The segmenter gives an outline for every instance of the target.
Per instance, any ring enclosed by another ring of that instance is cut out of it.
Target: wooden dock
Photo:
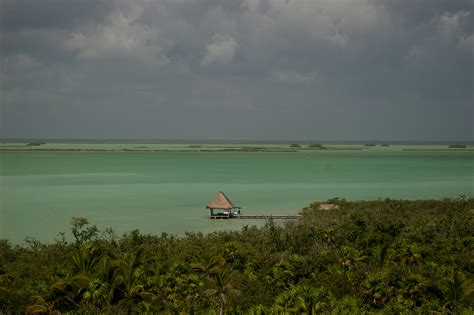
[[[301,215],[253,215],[235,214],[230,216],[220,215],[215,215],[209,216],[209,219],[271,219],[287,219],[285,220],[297,219],[301,218]]]

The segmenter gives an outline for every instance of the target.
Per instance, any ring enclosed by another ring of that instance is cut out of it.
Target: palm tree
[[[329,228],[327,228],[324,232],[323,239],[324,243],[328,246],[332,245],[335,241],[335,239],[334,235],[335,229],[331,227]]]
[[[364,282],[365,288],[364,292],[369,303],[375,305],[381,305],[385,304],[388,298],[386,294],[390,292],[390,290],[387,286],[385,279],[385,273],[376,273],[374,274],[370,274]]]
[[[254,306],[249,309],[249,314],[252,315],[263,315],[270,314],[271,312],[271,310],[267,307],[264,306],[260,304],[255,306]]]
[[[226,261],[231,263],[240,258],[241,258],[240,250],[241,252],[240,245],[236,242],[229,242],[225,244],[225,251],[224,256],[226,260]]]
[[[239,295],[241,292],[234,287],[233,280],[236,274],[236,271],[220,268],[222,269],[215,269],[212,273],[212,284],[213,288],[205,290],[205,294],[208,296],[218,296],[220,303],[220,308],[219,315],[223,315],[226,307],[228,298],[230,297]]]
[[[405,296],[409,296],[410,300],[412,301],[414,306],[419,305],[419,301],[423,301],[426,297],[425,293],[431,289],[431,281],[425,278],[420,274],[414,274],[410,273],[405,276],[401,281],[402,287],[402,291]]]
[[[92,274],[94,268],[99,261],[100,257],[100,253],[98,249],[93,245],[89,243],[85,243],[87,244],[82,245],[78,251],[72,256],[74,271],[75,274]]]
[[[212,274],[219,269],[223,267],[225,263],[225,259],[223,257],[219,256],[213,256],[215,257],[211,257],[208,261],[204,261],[200,263],[191,263],[191,268],[196,271],[197,271],[202,274],[205,275],[206,280],[210,280]]]
[[[29,314],[43,313],[54,314],[58,314],[62,313],[57,309],[73,309],[78,307],[82,297],[82,295],[87,288],[90,282],[90,277],[79,275],[72,277],[58,280],[51,285],[49,293],[46,297],[38,296],[34,296],[35,304],[28,307],[26,311]]]
[[[300,309],[299,291],[297,287],[293,286],[278,296],[275,300],[274,311],[280,314],[296,314]]]
[[[322,287],[317,289],[304,285],[300,287],[299,293],[297,298],[298,302],[297,302],[301,310],[305,311],[306,314],[312,315],[320,312],[325,308],[326,308],[328,304],[325,300],[329,300],[329,294],[327,290]]]
[[[415,243],[414,244],[408,245],[405,246],[401,248],[397,256],[398,259],[402,262],[408,265],[411,265],[416,264],[421,261],[422,261],[422,252],[420,247]]]
[[[35,300],[35,304],[30,306],[26,308],[26,313],[27,315],[40,314],[46,313],[49,315],[59,315],[62,313],[61,312],[55,309],[55,307],[56,301],[51,302],[47,302],[43,297],[39,296],[35,296],[33,297]]]
[[[366,314],[367,312],[363,310],[361,301],[354,297],[350,295],[346,295],[341,299],[333,300],[331,314],[345,314],[349,315],[354,314]]]
[[[54,303],[63,305],[64,304],[74,308],[79,306],[79,304],[83,304],[90,305],[90,301],[83,301],[83,294],[87,293],[94,281],[93,275],[100,257],[100,251],[93,245],[89,243],[85,243],[72,255],[72,273],[66,277],[58,280],[51,285],[49,296],[55,299]],[[36,299],[36,304],[31,307],[30,312],[39,312],[47,306],[44,298],[37,296]]]
[[[127,300],[131,300],[139,296],[145,295],[146,293],[145,287],[142,281],[144,277],[144,271],[142,267],[141,255],[142,251],[140,251],[131,255],[125,259],[119,259],[116,264],[117,268],[114,270],[112,287],[112,291],[119,290],[122,294],[123,298]]]
[[[105,255],[98,264],[97,269],[97,278],[95,282],[96,286],[90,290],[92,299],[94,304],[98,305],[109,304],[113,298],[112,293],[113,293],[112,286],[114,280],[114,276],[119,266],[113,262]]]
[[[376,246],[373,251],[373,255],[375,259],[378,266],[381,267],[383,266],[387,257],[388,249],[389,245],[387,244],[380,244]]]
[[[99,262],[99,256],[95,255],[96,251],[84,245],[80,252],[73,255],[73,263],[77,274],[64,279],[60,279],[51,287],[65,297],[69,297],[73,300],[88,308],[99,307],[110,304],[113,294],[112,286],[114,279],[114,275],[118,267],[107,256],[103,256]],[[92,251],[92,258],[86,254]]]
[[[286,260],[282,260],[274,265],[272,269],[272,277],[270,280],[272,284],[280,288],[285,288],[293,284],[295,280],[295,275],[294,268],[290,261]]]
[[[305,284],[300,284],[291,287],[281,294],[275,299],[275,303],[273,307],[273,311],[279,314],[292,314],[303,313],[311,315],[322,312],[327,307],[330,296],[327,290],[321,287],[316,289]]]
[[[461,272],[452,271],[452,272],[448,280],[441,286],[441,290],[443,293],[445,301],[444,308],[451,311],[460,309],[465,306],[473,305],[474,301],[474,285],[469,281],[465,279]]]
[[[349,271],[354,269],[354,265],[355,263],[363,261],[367,259],[367,256],[363,256],[361,252],[358,250],[349,246],[343,246],[342,249],[342,253],[343,255],[341,259],[340,257],[340,264],[342,268],[344,276],[345,274],[346,276],[346,271]]]
[[[92,279],[87,275],[78,275],[64,279],[60,279],[54,283],[51,287],[51,296],[60,296],[56,299],[59,301],[60,300],[73,307],[77,307],[82,300],[82,296],[89,286]]]
[[[109,304],[112,297],[111,292],[112,292],[110,283],[101,281],[100,279],[95,279],[90,281],[88,286],[82,295],[82,303],[90,307],[93,306],[101,307],[101,306]]]

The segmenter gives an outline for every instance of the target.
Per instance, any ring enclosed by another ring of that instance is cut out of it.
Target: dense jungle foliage
[[[28,238],[26,245],[15,246],[4,240],[0,241],[0,313],[55,314],[62,312],[78,313],[243,314],[421,314],[474,314],[474,199],[461,197],[457,199],[407,201],[389,200],[350,202],[340,199],[326,201],[340,205],[340,209],[318,210],[319,202],[304,209],[300,220],[278,225],[270,220],[261,228],[250,226],[238,231],[217,232],[209,234],[189,233],[182,237],[164,234],[160,236],[144,235],[136,230],[117,238],[111,229],[100,231],[83,218],[73,218],[71,225],[73,241],[66,241],[64,233],[51,245]]]

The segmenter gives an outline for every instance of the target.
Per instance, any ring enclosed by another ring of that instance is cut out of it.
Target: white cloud
[[[241,5],[242,8],[250,11],[251,12],[257,12],[258,9],[260,5],[260,0],[244,0]]]
[[[10,56],[9,56],[2,58],[1,62],[2,68],[5,67],[10,67],[15,68],[20,67],[22,68],[31,66],[36,63],[35,62],[31,56],[24,54],[18,54]]]
[[[340,31],[336,28],[336,31],[334,35],[328,36],[328,40],[330,41],[337,46],[341,48],[344,48],[346,45],[348,38],[347,34],[344,33]]]
[[[206,53],[201,62],[201,66],[207,66],[211,64],[226,64],[232,61],[240,45],[229,35],[215,34],[212,39],[212,42],[207,45],[206,49]]]
[[[422,59],[423,55],[423,51],[417,46],[411,46],[406,54],[404,60],[410,63],[415,63]]]
[[[147,63],[160,64],[167,63],[168,59],[163,53],[161,48],[158,44],[159,33],[158,29],[138,23],[137,20],[141,17],[143,10],[137,10],[136,7],[131,7],[134,9],[127,12],[118,11],[111,14],[108,18],[106,24],[97,26],[91,31],[83,31],[72,33],[70,37],[64,42],[64,47],[69,50],[76,51],[80,59],[99,59],[111,56],[126,56],[138,59]]]
[[[440,18],[439,23],[439,27],[442,33],[449,35],[458,32],[460,24],[460,22],[464,19],[469,17],[470,13],[471,12],[465,11],[459,11],[461,12],[453,13],[445,12]]]
[[[319,79],[319,75],[316,71],[305,73],[296,72],[292,71],[276,71],[272,73],[271,78],[277,82],[293,84],[309,84],[318,80]]]
[[[256,0],[247,0],[244,7],[250,12],[255,15],[255,23],[260,24],[265,23],[266,30],[268,30],[279,33],[289,30],[295,30],[300,34],[306,36],[312,41],[326,40],[331,44],[337,47],[342,48],[350,46],[351,40],[355,35],[375,31],[381,22],[381,18],[376,6],[371,1],[363,0],[358,1],[348,0],[322,0],[318,1],[310,0],[275,0],[266,2],[266,10],[264,14],[260,13],[259,7],[264,3]],[[274,23],[269,23],[269,19]]]

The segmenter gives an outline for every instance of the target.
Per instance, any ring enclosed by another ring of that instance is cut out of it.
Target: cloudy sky
[[[157,0],[113,1],[109,0],[0,0],[1,66],[0,70],[1,134],[2,138],[193,139],[244,139],[352,140],[473,141],[473,103],[474,0],[438,0]]]

